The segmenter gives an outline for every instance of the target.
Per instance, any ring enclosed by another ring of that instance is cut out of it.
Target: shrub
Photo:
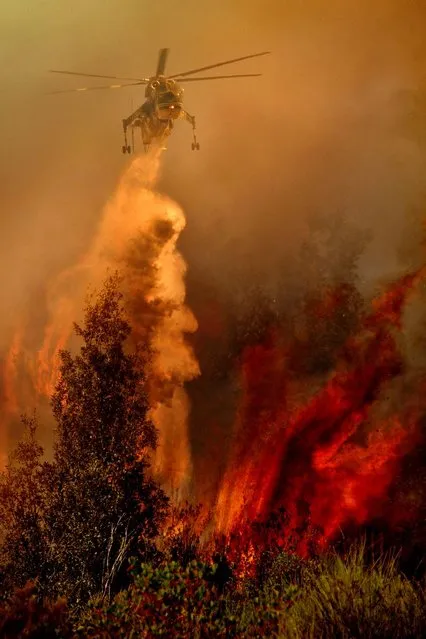
[[[15,592],[9,600],[0,606],[0,637],[7,639],[51,639],[67,639],[73,636],[71,624],[69,620],[67,608],[65,600],[60,599],[53,603],[45,600],[40,600],[35,585],[29,582],[25,587]]]
[[[424,612],[424,590],[398,572],[395,558],[382,556],[379,560],[368,563],[365,558],[365,544],[361,544],[351,550],[345,558],[341,558],[336,554],[323,559],[320,572],[308,588],[301,590],[295,604],[291,609],[287,618],[286,636],[293,639],[301,638],[306,639],[336,638],[347,639],[361,638],[366,639],[382,639],[386,637],[409,639],[426,635],[426,616]]]
[[[193,561],[184,567],[174,561],[160,567],[143,564],[137,568],[132,567],[133,583],[129,589],[118,594],[112,603],[99,606],[94,604],[85,616],[79,629],[82,637],[110,637],[114,639],[131,637],[148,638],[160,636],[183,637],[218,637],[233,636],[226,633],[231,632],[236,620],[231,616],[226,616],[225,598],[221,597],[213,581],[216,567]]]

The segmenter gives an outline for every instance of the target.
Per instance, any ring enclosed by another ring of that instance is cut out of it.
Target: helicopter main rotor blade
[[[115,76],[83,73],[71,71],[61,70],[49,70],[50,73],[56,73],[61,74],[74,75],[88,77],[93,77],[107,79],[115,79],[119,80],[134,81],[147,82],[150,80],[146,78],[142,79],[143,78],[132,78]]]
[[[234,63],[251,58],[257,57],[269,54],[272,52],[267,51],[263,52],[225,61],[199,68],[190,70],[188,71],[170,76],[169,77],[174,79],[175,78],[182,77],[194,74],[203,71],[207,70],[221,66]]]
[[[46,95],[50,95],[62,93],[81,92],[94,90],[107,89],[115,89],[133,86],[142,85],[146,82],[134,82],[136,83],[125,84],[121,84],[105,86],[101,86],[87,87],[71,89],[61,90],[49,92]]]
[[[211,80],[222,79],[238,78],[249,77],[257,77],[262,75],[260,72],[255,74],[239,74],[231,75],[215,76],[211,76],[191,78],[187,78],[177,79],[177,82],[181,83],[182,82]]]
[[[156,77],[161,76],[159,75],[164,75],[165,71],[166,64],[169,52],[169,48],[162,48],[159,52],[159,56],[157,64],[156,75]]]

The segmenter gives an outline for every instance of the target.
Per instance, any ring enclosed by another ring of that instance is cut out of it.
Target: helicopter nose
[[[175,103],[173,104],[168,103],[164,104],[159,104],[158,109],[158,113],[160,118],[167,119],[178,119],[180,115],[181,111],[181,105]]]
[[[180,110],[180,106],[178,105],[170,105],[169,109],[170,111],[170,115],[174,118],[178,117]]]

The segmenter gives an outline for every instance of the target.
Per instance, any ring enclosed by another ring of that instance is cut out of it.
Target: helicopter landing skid
[[[192,123],[193,137],[193,141],[191,146],[192,150],[200,150],[200,146],[198,142],[197,141],[196,134],[195,117],[192,117]]]
[[[132,146],[129,145],[127,139],[127,125],[126,120],[123,120],[124,143],[122,147],[122,152],[123,154],[128,153],[130,153],[129,154],[134,152],[134,131],[132,126]]]

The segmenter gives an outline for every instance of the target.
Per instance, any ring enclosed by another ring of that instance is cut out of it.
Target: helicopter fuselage
[[[146,102],[150,107],[151,113],[161,121],[178,120],[183,114],[183,91],[175,81],[160,76],[159,78],[152,78],[146,88],[145,92]]]
[[[167,79],[160,77],[156,77],[150,79],[145,91],[146,100],[130,117],[125,119],[123,123],[125,130],[129,127],[136,128],[140,128],[143,144],[147,147],[155,140],[161,143],[172,132],[174,121],[184,117],[188,117],[183,108],[183,91],[174,80]]]

